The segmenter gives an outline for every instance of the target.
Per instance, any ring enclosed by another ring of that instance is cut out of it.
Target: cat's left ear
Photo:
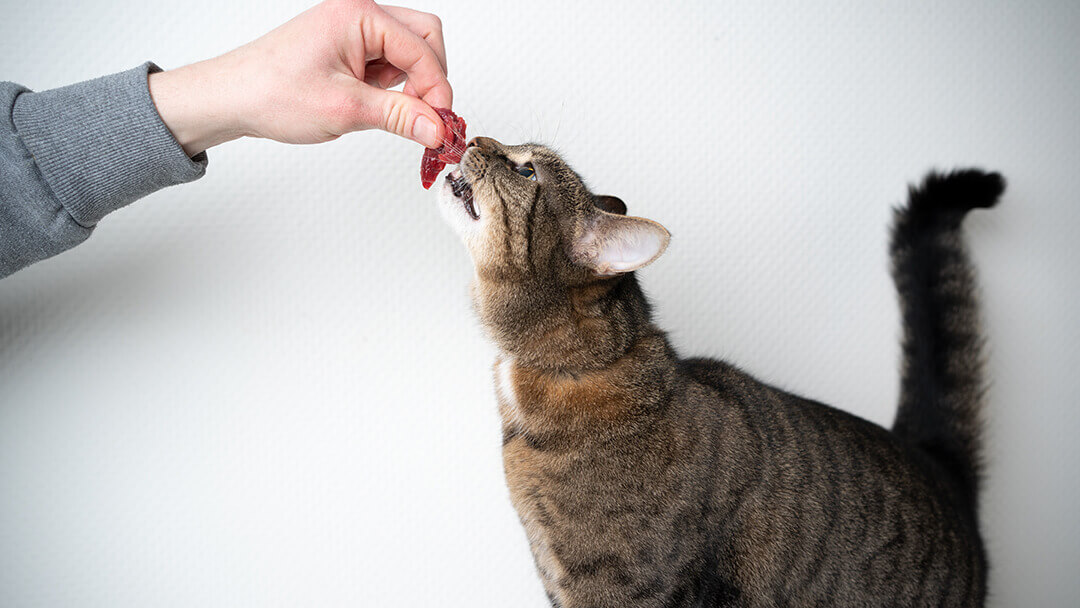
[[[599,208],[607,212],[625,216],[627,212],[627,207],[623,201],[617,197],[609,195],[599,195],[594,198],[594,205]]]
[[[621,215],[599,210],[587,223],[584,229],[574,242],[571,254],[576,262],[590,268],[600,276],[611,276],[636,270],[656,260],[666,248],[670,240],[670,233],[659,223],[644,218]]]

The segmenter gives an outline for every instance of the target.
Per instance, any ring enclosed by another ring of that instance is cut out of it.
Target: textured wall
[[[152,196],[106,219],[86,245],[0,281],[0,606],[544,606],[543,595],[503,483],[490,367],[493,356],[467,306],[470,263],[418,181],[419,147],[383,133],[365,133],[313,148],[243,140],[212,150],[208,177]],[[635,213],[662,221],[675,237],[666,255],[641,275],[680,351],[728,357],[769,381],[887,424],[897,393],[898,317],[884,255],[890,207],[926,168],[976,164],[1003,171],[1011,186],[1000,210],[973,215],[968,232],[983,284],[990,350],[989,479],[982,512],[991,555],[993,606],[1061,606],[1080,596],[1076,432],[1080,332],[1076,318],[1080,172],[1080,4],[1068,2],[785,3],[521,2],[416,2],[444,18],[456,103],[474,135],[555,143],[598,191],[619,194]],[[41,0],[6,4],[0,24],[0,77],[42,89],[132,67],[149,58],[169,68],[225,51],[274,27],[303,8],[303,1],[166,2]]]

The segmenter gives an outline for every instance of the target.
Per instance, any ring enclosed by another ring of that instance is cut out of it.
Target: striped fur
[[[607,278],[575,257],[575,247],[599,215],[625,208],[591,194],[577,175],[552,151],[539,145],[507,146],[483,137],[472,142],[460,167],[481,219],[456,216],[463,201],[444,190],[443,210],[461,234],[477,268],[472,290],[476,312],[501,352],[495,366],[496,391],[503,422],[503,452],[507,483],[552,605],[560,608],[766,606],[980,606],[984,600],[986,567],[975,514],[981,378],[972,274],[957,228],[966,209],[993,204],[1003,187],[999,176],[971,171],[929,178],[897,215],[891,251],[905,319],[903,394],[894,432],[843,412],[777,389],[722,361],[679,358],[650,317],[649,305],[632,271]],[[514,171],[526,161],[534,165],[540,179],[531,182]]]

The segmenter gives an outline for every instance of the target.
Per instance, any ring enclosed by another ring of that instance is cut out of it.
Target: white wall
[[[365,133],[313,148],[244,140],[215,149],[204,180],[161,192],[106,219],[86,245],[0,281],[0,606],[544,606],[543,594],[504,486],[490,368],[493,355],[470,312],[466,290],[471,264],[418,182],[419,146],[381,133]],[[927,168],[974,164],[1003,171],[1011,185],[1000,209],[972,216],[967,230],[982,279],[990,352],[989,463],[983,525],[991,553],[993,606],[1064,606],[1080,595],[1077,517],[1078,330],[1073,299],[1080,291],[1075,235],[1080,225],[1080,5],[1074,2],[786,3],[416,2],[444,18],[457,109],[476,136],[554,142],[598,191],[620,194],[633,212],[662,221],[675,237],[665,257],[641,275],[680,351],[728,357],[769,381],[887,424],[897,396],[898,317],[884,253],[890,208]],[[128,68],[148,59],[173,67],[228,50],[266,31],[304,8],[304,1],[85,2],[7,2],[0,25],[0,77],[42,89]]]

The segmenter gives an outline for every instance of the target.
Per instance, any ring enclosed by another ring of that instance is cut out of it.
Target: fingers
[[[423,38],[434,51],[442,66],[444,74],[449,74],[441,21],[436,15],[421,12],[406,8],[393,6],[381,6],[385,11],[419,37]]]
[[[363,32],[367,56],[382,57],[390,64],[406,73],[411,88],[419,97],[432,106],[451,108],[453,94],[442,63],[434,50],[426,41],[388,13],[383,11],[371,11],[365,15],[363,22]]]
[[[356,121],[351,130],[377,128],[410,139],[430,148],[437,148],[442,144],[445,128],[443,122],[427,103],[416,97],[401,92],[384,90],[358,83],[356,94]]]

